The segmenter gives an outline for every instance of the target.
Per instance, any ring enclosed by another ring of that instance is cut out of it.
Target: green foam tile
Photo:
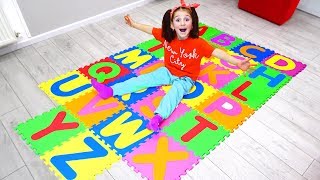
[[[191,110],[171,124],[163,129],[163,130],[168,136],[172,136],[175,140],[179,142],[190,150],[191,150],[199,157],[203,158],[213,150],[220,142],[224,140],[225,137],[229,135],[229,131],[227,130],[217,123],[212,121],[211,119],[202,114],[199,114],[196,110]],[[184,142],[182,137],[186,134],[191,132],[200,122],[196,119],[197,115],[209,121],[217,127],[217,130],[213,130],[206,128],[199,132],[193,134],[192,139],[187,142]]]
[[[215,28],[213,28],[202,23],[199,23],[199,27],[203,26],[207,26],[208,28],[203,35],[200,36],[204,39],[205,39],[210,42],[211,38],[216,36],[222,33],[223,33],[223,32]]]
[[[36,154],[42,155],[47,151],[58,145],[81,132],[85,130],[85,126],[76,118],[67,111],[65,110],[63,106],[59,106],[53,109],[48,112],[44,113],[17,126],[16,130],[26,142],[28,144],[29,144]],[[33,138],[32,139],[33,135],[46,128],[49,126],[60,112],[66,112],[66,115],[61,123],[67,123],[74,122],[80,124],[76,128],[65,130],[57,130],[50,133],[45,134],[37,139]]]
[[[151,50],[150,48],[152,48],[161,44],[159,41],[153,38],[154,39],[152,39],[148,41],[146,41],[137,45],[138,48],[139,46],[139,48],[144,50],[150,53],[156,57],[156,58],[160,58],[164,56],[164,52],[163,47],[159,48],[155,50]]]
[[[284,74],[276,70],[266,66],[260,64],[256,66],[256,70],[257,69],[262,66],[266,67],[266,71],[264,71],[264,73],[273,78],[280,74],[281,74],[286,77],[281,81],[274,87],[267,86],[271,79],[266,78],[262,76],[258,76],[255,78],[250,78],[250,75],[245,76],[243,75],[240,76],[222,88],[221,91],[222,91],[234,98],[242,102],[252,108],[256,110],[259,108],[271,97],[283,86],[288,83],[291,79],[291,77]],[[252,83],[252,84],[248,86],[243,90],[241,91],[240,95],[246,98],[246,100],[245,101],[240,99],[232,94],[232,92],[239,88],[242,85],[248,81]]]

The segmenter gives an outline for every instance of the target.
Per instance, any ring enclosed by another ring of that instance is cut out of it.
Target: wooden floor
[[[246,179],[250,180],[259,179],[292,179],[320,179],[320,67],[320,18],[311,15],[297,10],[291,20],[282,26],[278,26],[238,9],[236,0],[196,0],[202,5],[197,10],[201,21],[209,25],[257,44],[263,46],[307,64],[307,68],[274,96],[246,122],[182,179],[208,180],[217,179]],[[28,119],[47,111],[57,105],[36,86],[40,83],[104,57],[120,51],[152,37],[126,26],[123,20],[123,14],[121,14],[58,36],[0,57],[0,179],[28,179],[47,180],[56,178],[43,163],[13,130],[16,125]],[[128,11],[136,21],[160,27],[162,16],[165,11],[177,4],[178,0],[158,0],[145,6]],[[126,165],[121,162],[116,164],[109,170],[96,178],[100,179],[131,180],[142,178]]]

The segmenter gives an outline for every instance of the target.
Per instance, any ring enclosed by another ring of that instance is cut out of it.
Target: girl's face
[[[190,14],[188,10],[179,9],[174,13],[171,25],[171,28],[175,30],[176,33],[179,40],[184,40],[188,38],[189,34],[193,27],[192,26],[192,19]]]

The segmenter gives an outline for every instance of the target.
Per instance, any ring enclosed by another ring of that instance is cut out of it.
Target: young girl
[[[163,98],[154,113],[155,114],[148,124],[147,128],[154,131],[159,131],[159,125],[164,119],[168,118],[181,101],[184,95],[188,94],[198,77],[200,69],[200,62],[203,57],[215,56],[237,66],[245,72],[250,67],[249,60],[241,61],[229,55],[222,50],[213,47],[203,39],[199,37],[198,20],[198,16],[195,9],[200,4],[185,4],[183,0],[182,1],[180,6],[167,10],[163,17],[162,28],[156,28],[133,21],[129,15],[124,16],[126,24],[132,27],[152,35],[164,45],[164,66],[150,73],[141,75],[120,83],[114,85],[110,87],[100,84],[94,79],[91,80],[93,86],[97,91],[100,97],[104,99],[117,95],[119,96],[125,94],[134,92],[145,88],[166,85],[173,85],[169,91]]]

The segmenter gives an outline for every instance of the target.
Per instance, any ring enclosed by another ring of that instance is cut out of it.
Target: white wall
[[[21,33],[17,43],[4,47],[0,48],[0,56],[2,55],[27,46],[69,31],[80,27],[87,24],[96,22],[119,13],[124,13],[136,7],[141,6],[153,0],[95,0],[100,6],[103,1],[108,3],[104,8],[95,8],[97,4],[89,5],[94,0],[29,0],[0,0],[1,7],[5,7],[10,22],[15,31]],[[42,1],[50,1],[58,3],[53,7],[45,5],[44,7],[39,6],[43,3],[36,3]],[[46,8],[51,13],[43,14],[39,13],[44,11],[42,8]],[[66,12],[59,10],[54,11],[48,9],[55,8],[63,8]],[[27,16],[26,11],[31,11],[32,15]],[[85,1],[85,5],[77,5],[77,3],[83,2]],[[73,6],[73,8],[65,8],[66,5]],[[106,7],[112,9],[104,9]],[[74,4],[69,4],[72,1]],[[115,2],[122,2],[120,4]],[[82,9],[80,12],[78,8]],[[77,11],[74,11],[76,7]],[[32,6],[28,5],[32,4]]]
[[[300,0],[300,2],[298,6],[298,9],[302,10],[309,13],[317,16],[320,17],[320,0]]]
[[[32,36],[39,35],[53,30],[73,23],[84,19],[89,18],[113,9],[124,6],[128,4],[134,3],[140,0],[17,0],[18,4]]]

